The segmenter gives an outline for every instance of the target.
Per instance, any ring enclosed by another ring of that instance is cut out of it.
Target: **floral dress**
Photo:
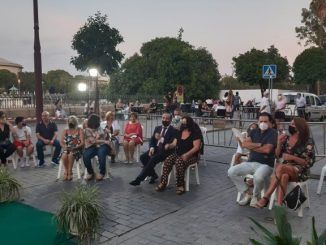
[[[310,137],[307,141],[305,145],[301,146],[297,146],[292,148],[289,144],[289,136],[282,146],[281,150],[281,154],[286,153],[306,160],[307,164],[306,165],[296,164],[295,163],[291,164],[293,166],[298,169],[298,181],[304,181],[308,179],[309,175],[309,170],[313,165],[315,161],[315,157],[314,144],[312,139]],[[291,163],[287,161],[283,161],[284,164],[289,163]]]
[[[78,129],[77,134],[68,134],[68,130],[66,130],[64,138],[64,142],[68,149],[69,150],[62,151],[68,154],[71,152],[72,152],[74,157],[77,161],[81,158],[82,154],[82,148],[75,148],[81,143],[80,136],[80,129]]]

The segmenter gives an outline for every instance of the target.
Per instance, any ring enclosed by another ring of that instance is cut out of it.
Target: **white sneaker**
[[[240,206],[244,206],[248,204],[249,204],[249,203],[251,199],[251,195],[247,194],[245,194],[245,196],[238,202]]]
[[[26,157],[25,160],[25,166],[28,167],[30,166],[29,162],[30,158],[28,157]]]
[[[250,206],[252,207],[256,207],[256,203],[258,202],[258,198],[254,196],[253,196],[250,202]]]
[[[24,160],[23,162],[21,158],[19,158],[18,161],[19,164],[20,162],[20,167],[22,168],[26,167],[25,166]]]

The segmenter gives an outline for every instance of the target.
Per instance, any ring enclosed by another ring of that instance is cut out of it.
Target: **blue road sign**
[[[277,66],[275,65],[263,65],[263,78],[266,79],[272,79],[276,78],[277,70]]]

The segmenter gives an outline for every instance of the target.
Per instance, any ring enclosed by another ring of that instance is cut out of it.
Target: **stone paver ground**
[[[195,185],[194,172],[191,176],[190,192],[178,197],[174,191],[174,183],[172,182],[167,190],[161,194],[154,191],[154,186],[145,182],[139,187],[134,187],[127,184],[140,172],[140,163],[129,164],[117,163],[112,165],[112,178],[99,183],[91,182],[90,185],[97,185],[101,192],[101,199],[105,207],[105,216],[102,220],[100,234],[94,244],[174,244],[249,244],[248,237],[258,237],[249,227],[253,225],[247,217],[253,217],[268,227],[276,229],[271,219],[272,213],[267,209],[259,210],[248,207],[241,207],[236,204],[236,189],[226,175],[228,164],[234,151],[233,149],[206,147],[207,167],[200,163],[199,170],[201,185]],[[56,181],[57,167],[47,166],[41,169],[27,168],[14,170],[9,166],[12,173],[23,183],[24,189],[23,196],[24,202],[37,208],[55,213],[58,208],[60,197],[63,191],[69,191],[79,183],[86,184],[82,181],[77,181],[75,177],[73,182]],[[292,211],[288,210],[288,216],[293,228],[294,233],[302,237],[304,242],[310,238],[311,217],[316,216],[316,226],[319,231],[326,228],[326,182],[325,182],[320,196],[316,195],[317,180],[312,179],[309,184],[311,208],[304,210],[304,217],[300,218]],[[320,169],[326,161],[316,163],[315,171],[320,173]]]

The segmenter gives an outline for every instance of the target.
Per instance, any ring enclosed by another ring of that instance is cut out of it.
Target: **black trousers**
[[[0,146],[0,155],[1,163],[6,163],[6,159],[15,152],[16,148],[16,146],[14,144],[10,143],[11,144],[1,145]]]
[[[156,174],[154,169],[157,164],[164,161],[168,155],[169,154],[163,153],[154,153],[154,155],[150,157],[149,154],[148,156],[149,151],[147,151],[140,156],[140,160],[144,166],[141,172],[138,176],[137,178],[142,181],[148,176],[153,176]]]

